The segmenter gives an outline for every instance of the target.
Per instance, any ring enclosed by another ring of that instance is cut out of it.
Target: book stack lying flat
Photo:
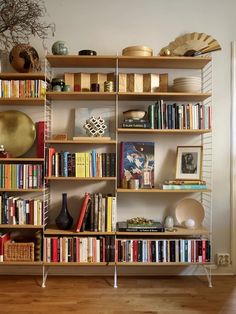
[[[206,181],[200,180],[167,180],[169,181],[165,181],[164,184],[160,184],[159,187],[164,190],[203,190],[207,189]]]
[[[144,119],[125,119],[122,124],[122,127],[125,128],[141,128],[148,129],[150,128],[150,124],[149,121],[148,121]]]
[[[118,231],[122,232],[163,232],[166,230],[160,222],[154,222],[147,224],[131,224],[127,222],[119,222],[118,221],[117,226]]]

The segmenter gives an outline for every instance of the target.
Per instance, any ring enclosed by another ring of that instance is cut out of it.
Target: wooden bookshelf
[[[89,68],[93,67],[94,68],[115,68],[116,66],[117,57],[113,55],[90,56],[70,55],[63,56],[61,55],[47,55],[46,57],[52,67],[62,68],[66,67],[67,68],[80,67]]]
[[[67,236],[89,236],[106,235],[115,235],[115,232],[91,232],[87,231],[83,232],[76,232],[74,227],[74,230],[60,230],[55,226],[50,226],[45,230],[44,234],[48,236],[60,235]]]
[[[211,189],[191,189],[187,190],[187,189],[180,190],[172,189],[171,190],[165,189],[167,190],[163,189],[154,188],[152,189],[136,189],[138,190],[132,189],[128,189],[118,188],[117,191],[119,193],[188,193],[211,192]]]
[[[186,129],[152,129],[134,128],[118,128],[117,131],[119,133],[131,133],[156,134],[171,134],[171,135],[175,134],[179,135],[180,134],[185,134],[198,135],[203,134],[210,133],[213,131],[210,129],[202,129],[198,130]]]
[[[46,190],[43,188],[27,189],[14,189],[0,188],[0,192],[13,192],[22,193],[37,192],[42,192],[42,193]]]
[[[56,181],[109,181],[116,180],[116,177],[45,177],[45,180]]]
[[[198,235],[199,236],[204,235],[208,235],[211,233],[206,229],[204,228],[190,229],[178,227],[174,227],[174,231],[156,232],[116,232],[116,235],[117,237],[122,236],[136,236],[140,237],[145,236],[155,236],[162,237],[169,236],[173,237],[186,236]]]
[[[10,224],[0,224],[0,228],[15,229],[42,229],[45,227],[42,225],[33,225],[27,224],[19,225],[21,224],[16,225]]]
[[[177,57],[159,56],[145,57],[123,56],[118,56],[118,67],[125,68],[155,68],[178,69],[201,69],[207,65],[212,59],[211,57]]]
[[[9,98],[0,98],[0,105],[13,106],[44,106],[45,102],[45,99],[43,98],[31,98],[33,97],[28,98],[22,97],[23,98],[11,97]]]
[[[118,92],[118,99],[121,100],[150,100],[156,101],[155,100],[161,99],[165,101],[203,101],[212,95],[210,94],[212,93],[191,93],[171,92],[166,92],[148,93],[142,92],[138,93],[130,92]]]
[[[44,262],[43,264],[46,266],[87,266],[115,266],[115,262]]]
[[[101,138],[93,140],[93,139],[90,138],[86,140],[52,140],[54,139],[45,140],[45,143],[50,144],[84,144],[89,144],[93,145],[100,144],[115,144],[118,142],[115,140],[109,140]]]
[[[21,157],[17,158],[17,157],[15,158],[0,158],[0,162],[21,162],[19,163],[24,162],[32,162],[32,163],[36,162],[40,162],[40,163],[44,162],[44,158],[33,158],[29,157],[25,158],[19,158]]]
[[[46,98],[50,100],[113,100],[113,102],[116,98],[116,93],[114,92],[47,92],[46,94]]]
[[[43,262],[41,261],[26,262],[16,261],[3,261],[5,262],[0,262],[0,266],[11,266],[9,265],[14,266],[42,266],[43,264]]]
[[[26,73],[12,72],[4,72],[0,73],[0,79],[3,80],[45,80],[46,77],[44,72],[30,72]]]
[[[142,267],[149,266],[182,266],[199,265],[213,265],[213,263],[208,262],[204,263],[194,262],[117,262],[116,265],[121,266],[144,266]]]

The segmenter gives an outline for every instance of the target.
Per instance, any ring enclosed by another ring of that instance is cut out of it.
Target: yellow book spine
[[[112,196],[107,196],[107,232],[111,232],[112,230]]]

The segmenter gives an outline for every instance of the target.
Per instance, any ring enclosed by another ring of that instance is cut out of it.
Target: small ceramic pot
[[[53,55],[68,55],[68,49],[67,45],[65,41],[56,41],[52,46],[52,51]]]

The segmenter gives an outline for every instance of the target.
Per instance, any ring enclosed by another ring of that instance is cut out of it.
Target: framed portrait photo
[[[178,146],[177,149],[176,170],[176,179],[185,180],[201,180],[202,170],[202,146]]]

